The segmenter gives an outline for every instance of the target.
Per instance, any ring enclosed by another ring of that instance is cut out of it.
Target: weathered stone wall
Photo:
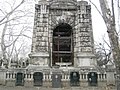
[[[8,87],[0,86],[0,89],[3,90],[116,90],[116,88],[114,87],[98,87],[100,88],[96,87],[76,87],[62,88],[54,88],[46,87],[48,88],[44,87]]]

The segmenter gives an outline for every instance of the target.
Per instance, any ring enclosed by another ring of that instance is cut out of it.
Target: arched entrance
[[[39,72],[35,72],[33,75],[34,82],[34,86],[42,86],[43,82],[43,73]]]
[[[54,27],[53,34],[53,44],[52,59],[52,66],[56,66],[57,64],[55,63],[71,63],[72,66],[73,64],[73,37],[72,28],[69,24],[63,23],[59,24],[55,29]]]

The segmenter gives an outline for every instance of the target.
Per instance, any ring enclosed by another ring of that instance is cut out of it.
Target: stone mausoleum
[[[25,86],[32,87],[36,86],[45,87],[60,88],[71,87],[75,86],[76,87],[89,87],[83,90],[94,90],[92,89],[97,90],[95,89],[102,90],[106,90],[105,87],[106,89],[108,83],[114,85],[114,72],[113,74],[112,69],[108,71],[109,73],[105,72],[101,73],[98,68],[97,66],[96,59],[94,52],[94,46],[93,31],[92,27],[91,10],[91,5],[89,5],[87,1],[67,0],[40,0],[35,6],[34,26],[33,30],[33,34],[31,52],[29,55],[30,59],[29,63],[31,63],[25,68],[7,69],[2,69],[1,72],[0,76],[2,77],[0,83],[7,86]]]

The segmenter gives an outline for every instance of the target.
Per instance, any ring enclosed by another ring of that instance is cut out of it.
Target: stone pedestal
[[[110,62],[108,62],[107,67],[106,76],[107,74],[107,84],[108,86],[111,85],[109,86],[113,85],[111,86],[115,85],[115,76],[114,65]]]
[[[0,69],[0,83],[1,85],[5,85],[6,83],[6,70],[2,69]]]
[[[107,85],[115,85],[115,80],[114,71],[110,70],[108,71],[107,71],[106,75],[107,73]]]

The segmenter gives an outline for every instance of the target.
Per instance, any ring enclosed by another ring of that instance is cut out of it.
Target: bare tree
[[[95,45],[95,52],[97,60],[97,64],[100,68],[105,69],[104,71],[108,70],[107,65],[109,63],[111,63],[114,67],[114,63],[112,57],[111,47],[110,46],[105,39],[104,39],[102,43],[100,42],[101,43],[97,42]]]
[[[0,18],[0,25],[2,25],[3,26],[1,38],[1,46],[3,61],[6,62],[7,65],[10,64],[12,56],[15,56],[12,54],[16,54],[18,56],[19,53],[18,53],[21,49],[23,45],[22,41],[20,39],[22,38],[23,40],[23,37],[27,37],[28,40],[28,38],[30,39],[32,38],[28,35],[27,35],[29,31],[30,34],[31,28],[29,25],[30,23],[29,24],[27,20],[28,18],[31,14],[34,14],[28,10],[30,10],[31,9],[27,10],[24,10],[21,8],[22,6],[25,2],[25,0],[21,0],[21,2],[20,3],[16,5],[15,2],[15,0],[12,1],[14,1],[12,6],[9,2],[8,2],[11,8],[9,12],[5,11],[1,9],[0,10],[0,11],[5,14],[1,17],[3,18]],[[19,41],[19,46],[18,44]],[[26,17],[27,19],[25,19]]]
[[[1,25],[8,22],[12,20],[14,20],[14,18],[10,19],[7,19],[11,17],[10,16],[22,5],[25,1],[26,0],[22,0],[14,9],[13,7],[11,11],[7,13],[6,11],[6,14],[2,17],[4,18],[0,19],[0,25]],[[3,13],[4,12],[1,8],[0,11]]]
[[[95,42],[95,54],[97,62],[97,66],[96,66],[98,70],[102,73],[106,72],[108,69],[108,64],[112,64],[110,65],[114,66],[114,63],[112,58],[111,47],[108,42],[108,39],[107,41],[105,34],[102,38],[102,41],[99,41]]]

